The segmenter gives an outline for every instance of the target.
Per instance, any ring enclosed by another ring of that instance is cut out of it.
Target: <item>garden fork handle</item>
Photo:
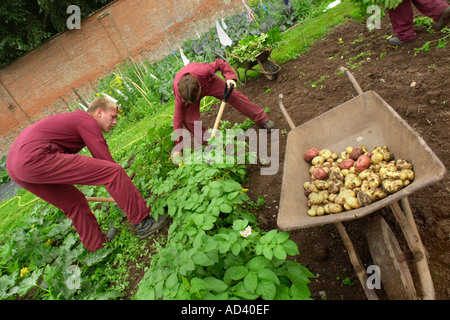
[[[112,198],[108,197],[86,197],[86,200],[89,202],[109,202],[113,203],[117,202]]]
[[[283,97],[283,94],[280,94],[278,98],[278,100],[279,106],[289,125],[292,131],[295,127],[294,123],[288,113],[284,106],[282,101]]]
[[[232,84],[228,90],[227,85],[226,83],[224,90],[224,92],[221,105],[220,106],[218,114],[216,118],[215,122],[211,136],[211,138],[215,136],[222,116],[226,103],[226,102],[230,96],[234,88],[234,84],[233,86]]]

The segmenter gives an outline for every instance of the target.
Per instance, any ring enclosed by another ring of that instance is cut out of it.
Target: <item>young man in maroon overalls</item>
[[[79,110],[68,113],[57,114],[41,120],[24,130],[17,138],[8,153],[6,167],[10,176],[17,184],[53,205],[61,209],[66,216],[71,219],[87,251],[95,251],[103,247],[105,243],[113,239],[117,229],[112,228],[107,236],[102,232],[96,219],[90,208],[86,196],[73,185],[105,185],[106,189],[126,215],[130,223],[134,225],[138,235],[144,238],[167,224],[168,219],[160,215],[157,222],[149,215],[151,207],[147,207],[146,202],[123,168],[113,160],[107,144],[102,132],[109,132],[115,124],[120,108],[113,102],[106,98],[96,98],[91,104],[87,112]],[[76,154],[86,145],[93,157]]]
[[[389,39],[388,43],[392,45],[398,45],[415,40],[417,36],[413,24],[413,15],[412,4],[414,4],[419,11],[424,15],[433,19],[435,23],[435,30],[439,31],[450,24],[450,9],[449,4],[441,0],[403,0],[396,8],[388,11],[389,16],[392,27],[397,36],[393,38]]]
[[[208,96],[212,96],[222,100],[225,86],[236,85],[236,74],[228,63],[220,59],[216,59],[216,61],[211,63],[190,63],[179,71],[174,79],[173,88],[175,99],[175,109],[173,121],[174,131],[178,129],[182,129],[183,125],[192,133],[199,143],[203,145],[207,145],[207,137],[204,136],[206,129],[202,124],[201,138],[194,134],[194,122],[199,120],[200,116],[200,102],[203,97]],[[238,91],[233,90],[227,101],[230,105],[249,118],[259,126],[266,129],[272,129],[274,126],[273,122],[268,119],[268,117],[260,107],[254,104],[244,95]],[[226,80],[226,82],[214,73],[220,71]],[[182,140],[182,136],[175,140],[175,145],[179,144]]]

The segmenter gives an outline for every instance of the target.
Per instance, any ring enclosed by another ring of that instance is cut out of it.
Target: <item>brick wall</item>
[[[118,0],[103,8],[83,21],[80,29],[68,30],[48,40],[36,49],[24,55],[0,71],[0,133],[1,137],[0,156],[6,154],[18,133],[37,120],[55,113],[68,111],[70,103],[77,99],[77,93],[83,97],[90,98],[97,79],[107,74],[124,59],[132,58],[136,60],[143,59],[157,61],[171,54],[171,49],[177,50],[185,40],[197,38],[196,30],[201,34],[213,27],[217,19],[232,15],[244,9],[241,0]]]

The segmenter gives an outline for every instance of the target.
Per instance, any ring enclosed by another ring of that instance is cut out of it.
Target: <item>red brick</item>
[[[46,41],[36,49],[24,55],[0,71],[0,133],[1,137],[0,156],[6,154],[16,135],[31,123],[55,113],[68,111],[68,105],[77,99],[72,87],[87,100],[92,96],[92,84],[115,68],[123,59],[132,58],[136,60],[143,59],[157,61],[171,54],[171,48],[177,51],[184,41],[197,38],[196,30],[201,34],[215,25],[215,21],[243,10],[242,2],[237,0],[125,0],[119,0],[103,8],[83,21],[80,29],[70,30],[59,34]]]

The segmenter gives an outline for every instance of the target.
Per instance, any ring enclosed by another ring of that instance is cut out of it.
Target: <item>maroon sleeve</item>
[[[78,130],[80,135],[90,152],[94,158],[102,159],[114,162],[112,157],[108,146],[102,132],[100,128],[95,120],[91,121],[86,121],[86,120],[79,123]]]
[[[212,63],[214,67],[214,72],[216,72],[220,70],[223,76],[226,80],[235,80],[235,82],[237,78],[235,73],[231,66],[228,63],[221,59],[217,58],[215,62]]]

